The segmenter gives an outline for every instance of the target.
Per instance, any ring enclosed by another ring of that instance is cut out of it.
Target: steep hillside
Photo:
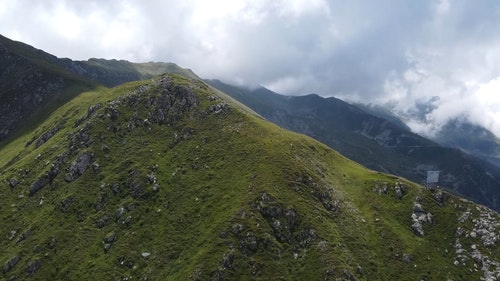
[[[195,74],[172,63],[136,63],[120,60],[91,59],[87,61],[73,61],[69,59],[61,59],[23,43],[14,41],[0,35],[0,101],[0,147],[5,143],[7,139],[15,134],[19,135],[23,129],[36,127],[39,121],[44,119],[52,111],[81,93],[102,86],[112,87],[127,82],[144,79],[168,72],[181,74],[193,78],[198,78]]]
[[[402,176],[416,182],[424,182],[427,170],[441,170],[441,175],[439,184],[447,190],[459,194],[500,211],[500,168],[455,148],[447,148],[413,133],[402,126],[372,115],[354,106],[334,98],[323,98],[317,95],[299,96],[283,96],[263,88],[251,90],[231,86],[215,80],[208,82],[213,86],[220,89],[254,110],[267,119],[285,128],[308,135],[328,145],[349,158],[372,169]]]
[[[407,280],[494,280],[500,278],[500,216],[493,211],[441,191],[425,189],[399,178],[365,169],[324,145],[305,136],[287,131],[250,114],[224,99],[202,82],[167,74],[149,81],[130,83],[110,90],[102,89],[82,94],[55,111],[36,129],[11,142],[1,150],[0,167],[0,205],[2,278],[13,280]]]
[[[96,88],[97,84],[79,77],[52,63],[52,56],[21,43],[11,41],[0,35],[0,143],[24,127],[36,124],[39,119],[82,92]]]

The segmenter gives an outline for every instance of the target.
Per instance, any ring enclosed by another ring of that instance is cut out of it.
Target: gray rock
[[[99,171],[100,167],[100,165],[96,162],[94,162],[91,166],[93,171],[97,173]]]
[[[33,276],[36,272],[41,266],[41,264],[40,260],[36,260],[29,264],[26,270],[26,274],[29,276]]]
[[[12,189],[13,188],[19,184],[19,182],[16,178],[13,178],[9,179],[9,185]]]
[[[94,156],[92,153],[88,152],[82,152],[77,158],[70,166],[69,171],[65,178],[66,181],[69,182],[73,181],[82,175],[87,169],[90,165],[92,161]]]
[[[403,193],[401,187],[398,185],[395,186],[396,197],[401,200],[403,196]]]
[[[146,258],[150,256],[150,253],[148,252],[142,252],[141,255],[143,258]]]
[[[356,273],[360,275],[361,276],[363,276],[363,270],[361,266],[359,265],[357,265],[356,269]]]
[[[233,252],[232,251],[224,255],[223,257],[223,261],[222,263],[224,268],[227,269],[232,269],[233,267],[234,260],[235,256]]]
[[[118,221],[124,213],[125,209],[126,208],[120,207],[115,213],[115,220]]]
[[[102,104],[101,103],[97,103],[97,104],[89,106],[89,109],[88,107],[86,118],[88,118],[92,117],[97,110],[102,107]]]
[[[109,251],[111,248],[111,244],[109,243],[105,243],[103,247],[103,248],[105,252],[105,253],[109,252]]]
[[[115,233],[111,233],[102,240],[106,243],[110,243],[114,242],[116,238],[116,234]]]
[[[425,211],[422,207],[421,204],[417,203],[415,203],[413,207],[413,212],[416,213],[425,213]]]
[[[354,275],[349,271],[348,270],[344,270],[344,276],[346,280],[352,281],[356,281],[356,279]]]
[[[261,209],[261,213],[264,217],[278,219],[282,217],[283,213],[282,207],[278,204],[274,204],[270,205]]]
[[[467,211],[462,214],[458,220],[461,223],[463,223],[469,219],[472,214],[469,208]]]
[[[440,191],[433,193],[434,200],[435,199],[442,207],[444,204],[445,198],[442,192]]]
[[[296,236],[297,243],[298,242],[300,247],[305,248],[309,246],[312,242],[316,240],[317,236],[314,230],[313,229],[309,229],[305,228]]]
[[[257,239],[253,234],[249,233],[248,233],[246,237],[246,241],[249,249],[253,251],[256,251],[258,248],[258,243]]]
[[[47,244],[47,248],[52,249],[54,249],[56,246],[57,241],[55,237],[51,237],[48,243]]]
[[[132,217],[131,216],[127,216],[123,221],[122,223],[128,226],[131,222],[132,221]]]
[[[106,226],[107,225],[109,221],[109,217],[108,216],[104,216],[95,222],[95,226],[98,228],[102,228]]]
[[[234,235],[238,235],[243,229],[243,225],[239,224],[234,224],[232,227],[232,232]]]
[[[70,196],[62,200],[61,203],[60,210],[63,212],[67,212],[69,209],[71,205],[76,199],[77,198],[73,195]]]
[[[104,144],[101,146],[101,150],[106,154],[108,154],[110,151],[109,145],[108,147],[106,144]]]
[[[29,195],[32,196],[44,187],[49,184],[49,180],[48,177],[44,176],[40,178],[36,181],[37,182],[32,183],[29,190]]]
[[[412,221],[412,225],[411,226],[415,234],[422,237],[424,236],[424,230],[423,232],[422,222],[420,221],[418,216],[414,213],[413,213],[411,217]]]
[[[39,139],[35,142],[35,147],[37,148],[44,144],[46,142],[51,138],[60,130],[61,126],[61,124],[57,124],[55,127],[48,131],[42,134]]]
[[[6,262],[3,267],[3,274],[5,274],[7,273],[18,263],[20,258],[16,255]]]
[[[285,216],[287,223],[287,228],[288,228],[290,232],[292,232],[298,227],[299,223],[299,219],[296,211],[292,208],[288,209],[285,215]]]
[[[58,175],[59,171],[54,164],[53,164],[49,170],[46,174],[50,184],[51,183],[52,183],[56,176]]]
[[[402,258],[405,263],[409,264],[413,262],[414,258],[411,254],[409,254],[403,253]]]

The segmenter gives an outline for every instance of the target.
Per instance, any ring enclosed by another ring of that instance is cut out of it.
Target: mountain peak
[[[159,277],[175,280],[196,279],[204,280],[249,279],[384,279],[387,275],[402,279],[410,276],[431,279],[433,273],[453,279],[463,276],[472,279],[500,274],[496,266],[498,229],[487,230],[500,222],[499,214],[437,190],[427,190],[396,177],[370,171],[310,138],[286,131],[239,109],[200,81],[169,74],[151,80],[128,83],[118,87],[83,93],[55,111],[37,129],[5,147],[1,167],[0,180],[6,184],[0,206],[11,206],[0,214],[6,234],[0,241],[5,278],[30,276],[37,279],[86,278],[102,280],[115,278],[152,279]],[[473,271],[476,255],[481,255],[482,271]],[[489,219],[485,224],[471,223],[482,217]],[[476,236],[464,235],[475,230]],[[466,247],[476,244],[471,252]]]

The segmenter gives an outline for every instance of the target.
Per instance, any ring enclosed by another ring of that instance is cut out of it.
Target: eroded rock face
[[[152,96],[146,101],[146,106],[150,107],[149,119],[159,124],[170,124],[177,121],[184,113],[192,109],[197,103],[197,98],[193,91],[187,87],[180,85],[171,83],[168,77],[164,77],[159,80],[160,95]]]

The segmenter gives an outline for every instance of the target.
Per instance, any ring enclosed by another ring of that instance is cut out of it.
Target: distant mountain
[[[127,83],[110,89],[102,87],[78,95],[51,112],[38,126],[0,148],[0,219],[1,223],[0,248],[0,279],[9,280],[494,280],[500,278],[500,215],[492,210],[439,190],[429,190],[397,177],[369,170],[313,139],[281,128],[262,119],[199,80],[168,73],[151,79]],[[326,108],[312,106],[321,100],[317,95],[296,99],[274,95],[268,102],[282,106],[276,116],[293,124],[307,124],[308,120],[326,114]],[[393,146],[391,139],[370,136],[380,127],[374,120],[365,124],[365,113],[334,99],[328,99],[326,103],[338,108],[339,126],[366,125],[358,133],[375,142]],[[304,103],[301,118],[289,119],[285,108],[299,109]]]
[[[330,146],[347,157],[372,169],[405,177],[416,182],[423,183],[428,170],[439,170],[441,175],[439,185],[446,189],[496,209],[500,211],[500,168],[458,149],[445,147],[411,132],[399,123],[395,124],[385,119],[372,115],[361,109],[335,98],[323,98],[317,95],[297,96],[283,96],[264,88],[248,89],[229,85],[217,80],[209,80],[208,83],[248,106],[267,119],[287,129],[306,134]]]
[[[372,115],[385,119],[405,130],[410,131],[411,131],[411,128],[407,126],[404,122],[389,110],[381,106],[370,104],[369,105],[358,103],[350,103],[353,105]]]
[[[478,157],[500,167],[500,139],[487,129],[478,125],[469,122],[465,120],[458,119],[454,119],[449,121],[434,135],[426,137],[445,146],[463,150],[468,153]],[[410,130],[408,126],[390,110],[382,106],[354,104],[365,111],[371,114],[388,120],[397,125],[399,125],[403,128]],[[414,111],[421,114],[416,114],[406,117],[410,118],[416,118],[419,120],[425,120],[424,116],[429,110],[433,110],[432,106],[422,104]]]
[[[136,63],[120,60],[91,59],[87,61],[73,61],[69,59],[61,59],[23,43],[14,41],[0,35],[0,101],[0,146],[8,138],[14,134],[20,135],[23,128],[33,127],[53,110],[70,100],[83,91],[95,89],[102,86],[111,87],[127,82],[149,78],[167,72],[180,74],[195,78],[195,74],[172,63]]]
[[[497,137],[490,131],[480,126],[458,120],[452,120],[445,125],[438,133],[435,138],[436,141],[444,145],[461,149],[488,161],[500,167],[500,139]]]

